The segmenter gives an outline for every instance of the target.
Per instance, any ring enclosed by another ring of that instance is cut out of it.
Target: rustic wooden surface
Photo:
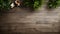
[[[8,34],[13,34],[11,33],[18,34],[47,34],[49,32],[59,32],[60,31],[59,27],[60,29],[60,8],[58,8],[54,10],[50,11],[46,10],[46,8],[44,7],[39,8],[38,10],[34,12],[30,12],[30,10],[28,9],[21,9],[17,7],[16,8],[9,10],[11,11],[5,12],[0,16],[0,31]],[[46,33],[40,33],[42,32],[48,32]],[[58,33],[53,33],[56,34]]]

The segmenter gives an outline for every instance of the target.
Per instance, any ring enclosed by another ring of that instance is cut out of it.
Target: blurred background
[[[56,0],[56,1],[52,1],[52,0],[20,0],[22,3],[20,7],[16,7],[12,9],[10,8],[10,4],[16,0],[0,0],[0,34],[59,34],[60,33],[60,7],[59,7],[59,2],[60,2],[60,0],[58,0],[58,1]],[[52,10],[50,10],[51,8]],[[56,1],[57,1],[57,2]],[[58,3],[57,3],[58,2]],[[33,10],[32,10],[33,9]]]

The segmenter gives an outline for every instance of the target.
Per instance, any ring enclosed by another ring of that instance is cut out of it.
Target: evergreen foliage
[[[47,5],[49,9],[50,8],[51,10],[51,8],[55,8],[59,6],[60,4],[60,0],[49,0]]]
[[[34,9],[36,9],[41,6],[42,2],[42,0],[24,0],[23,3],[25,4],[22,4],[26,7],[30,7]]]
[[[36,8],[41,7],[42,3],[42,0],[34,0],[34,9],[38,9]]]
[[[10,8],[10,5],[11,1],[9,0],[0,0],[0,10],[4,9],[5,10],[6,10]]]
[[[41,6],[43,2],[42,1],[44,0],[23,0],[23,4],[22,5],[26,7],[30,7],[34,9],[38,9],[37,8],[41,7]],[[11,0],[0,0],[0,10],[3,9],[8,10],[6,9],[10,9],[10,6]],[[48,8],[57,8],[55,7],[60,6],[60,0],[49,0],[47,4]]]

